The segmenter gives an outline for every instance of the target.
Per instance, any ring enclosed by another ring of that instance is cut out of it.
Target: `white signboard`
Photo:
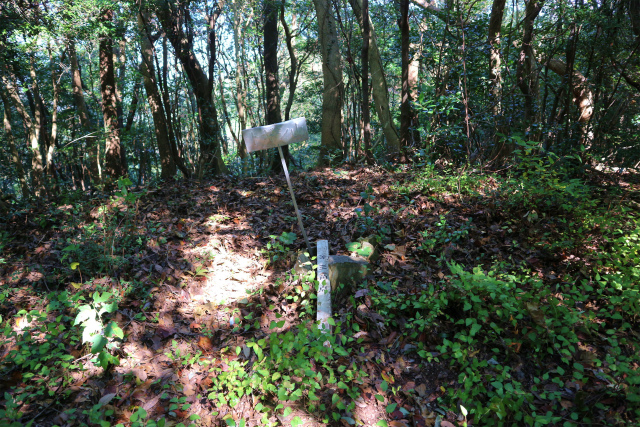
[[[242,130],[245,142],[248,153],[252,152],[300,142],[307,140],[309,137],[305,118],[298,118],[275,124]]]

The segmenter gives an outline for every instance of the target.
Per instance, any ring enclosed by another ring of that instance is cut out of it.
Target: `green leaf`
[[[285,417],[289,416],[292,412],[292,408],[291,407],[287,407],[284,409],[283,416]]]
[[[297,427],[302,425],[303,423],[300,417],[299,416],[295,416],[292,420],[291,422],[291,426],[293,427]]]
[[[387,413],[391,413],[394,412],[395,408],[397,407],[397,403],[392,403],[388,405],[387,404],[386,411]]]
[[[107,313],[112,313],[116,311],[118,307],[117,301],[116,303],[114,300],[114,302],[104,305],[100,310],[98,314],[98,316],[100,316],[106,312]]]
[[[103,336],[99,334],[96,334],[91,337],[89,341],[90,342],[92,343],[91,350],[92,353],[99,353],[105,346],[108,342],[108,340]]]
[[[473,336],[481,329],[481,325],[477,323],[473,324],[470,331],[470,335]]]
[[[386,420],[380,420],[380,422],[379,420],[377,424],[376,422],[376,426],[383,427],[388,427],[388,424]]]
[[[124,338],[124,334],[122,329],[118,326],[116,322],[112,321],[106,326],[105,331],[105,335],[108,337],[116,337],[122,339]]]
[[[286,245],[290,245],[294,243],[297,237],[298,236],[294,233],[290,232],[283,232],[281,236],[279,236],[279,240]]]
[[[468,414],[468,412],[466,408],[464,406],[460,405],[460,409],[463,416],[464,417],[466,418]]]
[[[74,322],[74,326],[82,323],[86,321],[90,318],[95,316],[96,312],[95,311],[91,306],[87,305],[83,305],[79,307],[79,312]]]
[[[258,361],[262,361],[262,360],[264,357],[262,349],[257,345],[256,344],[253,348],[255,352],[258,359]]]

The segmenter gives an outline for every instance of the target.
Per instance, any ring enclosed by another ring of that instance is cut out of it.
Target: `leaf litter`
[[[0,280],[8,295],[0,304],[2,319],[20,330],[30,330],[29,317],[15,315],[21,310],[44,310],[49,302],[43,297],[52,291],[89,294],[96,289],[110,289],[121,297],[115,317],[126,333],[118,354],[121,364],[106,370],[90,362],[91,356],[78,342],[61,342],[83,368],[71,372],[71,378],[55,390],[58,397],[24,405],[22,420],[34,420],[41,425],[76,425],[88,422],[90,413],[69,415],[67,409],[98,404],[114,412],[110,421],[128,423],[136,408],[142,408],[154,419],[165,415],[171,426],[198,416],[200,425],[232,425],[229,420],[245,420],[248,425],[263,425],[263,414],[256,410],[260,397],[246,394],[233,405],[215,406],[206,396],[214,378],[221,372],[229,372],[234,362],[242,359],[254,364],[258,356],[245,343],[267,337],[272,330],[283,333],[298,326],[301,306],[283,298],[301,283],[286,274],[296,260],[294,255],[269,265],[262,251],[273,235],[299,233],[283,178],[233,180],[222,178],[206,182],[174,182],[137,190],[142,194],[127,223],[146,241],[108,268],[70,267],[64,252],[83,230],[104,227],[99,211],[110,200],[102,196],[78,203],[34,207],[11,216],[0,228],[10,238],[4,249]],[[460,379],[435,349],[452,325],[438,320],[414,338],[403,327],[410,320],[401,316],[389,323],[371,300],[370,288],[396,295],[418,295],[426,286],[444,287],[449,281],[448,262],[474,267],[478,260],[502,262],[505,270],[524,263],[545,283],[556,284],[590,258],[588,252],[547,251],[529,244],[555,231],[553,222],[543,223],[529,211],[516,220],[491,199],[425,191],[397,191],[398,183],[409,182],[410,174],[349,167],[339,170],[324,170],[294,175],[294,186],[310,239],[327,239],[333,252],[348,254],[347,244],[381,230],[386,240],[368,278],[335,306],[337,319],[350,312],[359,329],[347,355],[336,360],[335,368],[356,365],[367,374],[357,385],[361,393],[351,410],[341,410],[342,418],[325,422],[298,405],[271,411],[268,422],[311,425],[381,425],[454,425],[462,416],[442,408],[445,395],[455,396]],[[625,415],[629,403],[601,392],[606,383],[594,370],[590,381],[568,378],[557,390],[563,390],[558,413],[569,414],[574,406],[587,404],[589,395],[605,396],[602,420]],[[7,356],[17,347],[15,341],[5,340],[0,348],[1,390],[16,393],[33,385]],[[510,359],[505,362],[524,385],[534,376],[519,342],[509,343]],[[603,349],[598,337],[585,337],[575,359],[586,363]],[[526,304],[527,315],[537,326],[546,326],[542,302]],[[490,376],[496,355],[482,345],[468,356],[489,361],[483,370]],[[329,387],[316,391],[319,401],[331,406],[332,397],[339,389]],[[550,411],[553,403],[536,391],[537,399],[531,404],[541,411]],[[369,224],[359,210],[369,203],[376,223]],[[491,193],[496,181],[488,176],[478,192]],[[419,343],[429,351],[429,363],[415,353]],[[299,237],[289,249],[291,255],[305,246]],[[426,240],[442,232],[434,252]],[[543,357],[550,369],[557,369],[558,360]],[[553,383],[545,384],[545,391],[553,391]],[[70,211],[76,219],[69,225]],[[250,328],[255,319],[259,328]]]

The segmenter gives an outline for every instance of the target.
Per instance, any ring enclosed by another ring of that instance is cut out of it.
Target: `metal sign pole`
[[[243,130],[243,137],[245,141],[248,153],[260,150],[276,147],[278,148],[279,153],[298,221],[299,226],[301,230],[307,247],[311,255],[312,249],[302,222],[302,218],[297,205],[289,175],[286,163],[281,146],[304,141],[310,138],[309,136],[305,118],[297,118],[292,120],[275,124],[247,129]]]
[[[295,211],[297,215],[298,223],[301,230],[307,247],[310,255],[311,253],[311,246],[307,236],[297,204],[293,190],[289,175],[288,170],[281,146],[277,146],[278,150],[281,160],[283,169],[285,174],[292,200]]]

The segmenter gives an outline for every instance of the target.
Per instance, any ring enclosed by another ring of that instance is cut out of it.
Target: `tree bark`
[[[191,17],[187,5],[182,4],[168,0],[161,0],[158,5],[156,12],[163,28],[177,56],[181,63],[195,95],[198,113],[198,121],[200,132],[200,155],[197,174],[200,179],[208,168],[215,175],[227,172],[220,149],[219,136],[220,130],[209,80],[195,54],[193,46],[193,31],[194,27],[191,22]],[[210,27],[210,46],[215,46],[215,29]],[[215,49],[210,49],[211,55],[215,55]],[[211,67],[216,61],[210,61]]]
[[[105,163],[105,172],[114,179],[124,176],[126,172],[122,162],[120,134],[120,129],[118,123],[117,101],[113,53],[113,42],[110,34],[103,34],[100,38],[99,47],[100,69],[100,83],[102,103],[102,109],[105,129],[107,133],[106,138]],[[102,19],[103,23],[110,25],[113,18],[113,12],[107,9],[103,14]]]
[[[494,0],[492,5],[488,33],[488,40],[490,56],[490,61],[489,80],[490,86],[489,90],[491,107],[494,118],[498,123],[501,113],[501,97],[502,87],[501,64],[501,52],[500,48],[501,28],[505,4],[506,0]]]
[[[141,11],[138,15],[138,25],[140,34],[141,44],[142,61],[140,65],[140,71],[142,75],[148,103],[151,113],[154,125],[154,131],[160,155],[161,173],[161,178],[166,180],[174,177],[177,171],[175,162],[171,154],[171,148],[169,140],[169,135],[163,103],[158,88],[154,64],[153,46],[148,31],[145,16]]]
[[[89,134],[93,134],[96,130],[91,120],[88,109],[85,102],[82,85],[82,80],[78,64],[74,40],[69,39],[68,47],[72,76],[73,96],[77,111],[83,131]],[[89,177],[95,184],[101,181],[101,170],[99,160],[99,148],[95,136],[88,136],[86,139],[86,144],[88,148],[89,162]]]
[[[373,25],[369,17],[368,22],[370,30],[369,43],[369,54],[368,58],[371,75],[371,90],[375,109],[383,131],[387,144],[388,154],[392,156],[398,153],[400,148],[400,141],[398,131],[394,124],[392,115],[389,106],[389,99],[388,88],[382,61],[377,43],[377,39]],[[364,25],[362,0],[349,0],[352,8],[362,29]]]
[[[579,111],[578,121],[580,124],[583,144],[587,145],[591,142],[592,138],[588,129],[589,123],[594,111],[594,95],[587,79],[578,71],[574,69],[570,80],[571,84],[571,90],[573,94],[573,101]],[[569,69],[563,61],[556,59],[552,59],[547,62],[547,66],[550,70],[563,77],[567,75]]]
[[[137,108],[139,100],[139,94],[140,88],[144,82],[140,79],[138,79],[135,84],[133,90],[132,99],[127,116],[126,125],[125,123],[124,131],[128,133],[131,129]],[[138,67],[139,69],[142,67]]]
[[[39,141],[40,123],[40,108],[35,108],[35,118],[32,119],[25,107],[19,95],[15,80],[15,76],[5,67],[1,76],[2,83],[7,93],[7,98],[11,100],[18,113],[22,119],[27,132],[31,154],[31,173],[33,194],[37,197],[46,193],[43,179],[43,164]]]
[[[242,4],[241,0],[233,0],[233,26],[234,48],[236,64],[236,73],[235,77],[236,87],[236,99],[235,101],[238,115],[238,119],[240,126],[240,131],[247,129],[246,98],[246,89],[243,83],[243,77],[246,76],[245,62],[242,55],[241,46],[241,34],[243,27],[242,10],[241,6]],[[244,160],[247,156],[247,152],[245,143],[241,131],[238,139],[238,144],[237,148],[239,157]]]
[[[362,122],[365,157],[368,164],[373,164],[373,157],[371,149],[370,109],[369,102],[369,54],[371,35],[369,16],[369,7],[368,0],[362,0],[362,25],[363,39],[361,59],[362,69]]]
[[[540,118],[535,109],[536,100],[539,92],[538,73],[536,69],[536,62],[534,50],[532,44],[533,40],[534,22],[543,6],[543,0],[529,0],[526,4],[525,15],[523,24],[524,30],[521,49],[516,72],[516,78],[519,87],[524,96],[524,117],[529,135],[529,139],[535,141],[539,140],[540,132],[534,130],[533,126],[540,123]]]
[[[297,86],[298,66],[298,61],[293,44],[293,36],[288,24],[287,23],[285,17],[285,10],[284,1],[281,2],[280,18],[285,34],[285,40],[290,59],[289,82],[289,92],[287,102],[285,108],[285,113],[284,120],[286,121],[290,119],[290,112],[293,104],[295,92]]]
[[[60,89],[59,79],[56,73],[56,66],[54,62],[50,44],[48,42],[48,52],[51,69],[51,77],[53,92],[53,99],[51,123],[51,134],[49,147],[47,149],[45,161],[45,170],[53,177],[55,173],[55,166],[53,160],[57,144],[58,122],[57,115],[58,117],[58,108]]]
[[[412,117],[411,110],[411,97],[409,77],[409,66],[410,62],[409,49],[409,22],[408,18],[409,6],[409,0],[400,0],[400,17],[399,24],[401,35],[401,83],[402,87],[401,92],[400,127],[400,143],[402,151],[406,154],[406,149],[413,144],[411,128]]]
[[[4,90],[0,90],[0,97],[4,106],[3,111],[4,113],[3,120],[5,136],[10,150],[12,163],[15,165],[16,170],[20,184],[23,198],[28,198],[30,195],[30,190],[27,182],[27,178],[23,167],[21,158],[14,141],[10,116],[10,107],[11,105],[7,95]]]
[[[330,163],[330,155],[338,161],[342,161],[342,108],[344,100],[344,85],[342,73],[341,57],[336,24],[332,3],[328,0],[314,0],[318,23],[318,30],[323,67],[323,90],[322,131],[319,164],[326,165]]]

